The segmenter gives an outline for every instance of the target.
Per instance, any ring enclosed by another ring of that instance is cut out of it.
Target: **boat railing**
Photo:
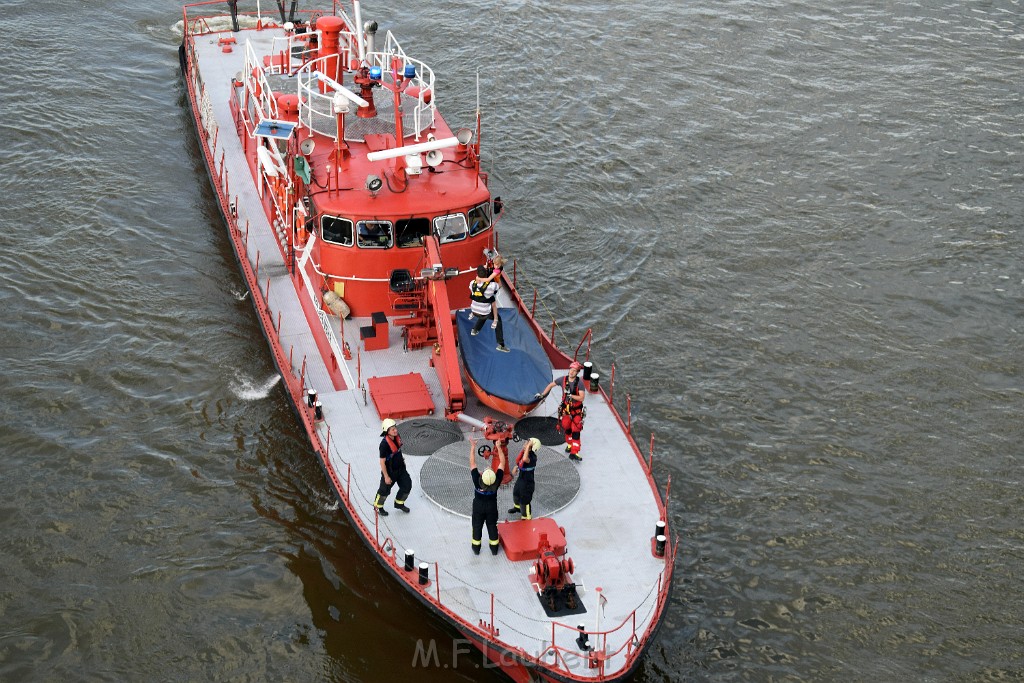
[[[231,29],[230,24],[225,23],[223,27],[219,24],[228,20],[223,11],[223,0],[207,0],[209,1],[188,4],[183,7],[183,34],[187,38]],[[190,12],[198,12],[199,8],[208,7],[217,5],[218,12],[214,15],[196,15],[190,16]]]
[[[444,572],[446,582],[451,581],[469,591],[475,591],[490,598],[490,622],[481,620],[475,629],[483,635],[508,643],[501,638],[501,631],[512,632],[537,641],[540,645],[532,652],[522,648],[515,648],[517,656],[524,660],[551,666],[547,658],[553,658],[555,667],[569,673],[574,673],[575,661],[583,659],[589,668],[598,669],[598,676],[604,676],[605,661],[621,655],[628,661],[643,649],[643,643],[651,634],[649,626],[655,622],[656,614],[665,609],[678,542],[673,547],[665,549],[664,566],[642,600],[617,624],[608,628],[601,628],[600,619],[592,628],[532,617],[523,614],[496,597],[494,593],[462,580],[435,563],[435,573]],[[436,590],[436,602],[442,607],[462,607],[454,613],[476,611],[476,605],[462,603],[450,596],[469,593],[449,590],[447,594],[454,605],[445,605],[441,600],[441,592]],[[550,628],[550,639],[521,631],[523,621],[533,622],[541,629]],[[604,609],[607,600],[600,590],[596,588],[597,602],[595,609],[599,615]],[[502,617],[502,610],[515,615],[515,622]],[[397,559],[393,559],[395,566],[399,568]],[[434,601],[435,595],[427,595]]]
[[[336,54],[319,57],[319,48],[313,46],[319,44],[322,39],[322,31],[318,30],[304,33],[293,32],[285,36],[275,36],[272,42],[272,63],[274,67],[285,62],[289,68],[283,71],[275,70],[274,73],[283,73],[290,75],[295,73],[309,62],[314,61],[322,62],[327,59],[339,59],[345,70],[358,56],[358,45],[357,36],[351,32],[343,31],[339,33],[339,48]],[[293,58],[299,58],[302,64],[295,71],[291,70],[291,59],[285,59],[283,55],[289,55]],[[309,39],[316,37],[315,42]],[[296,52],[295,47],[301,48]]]
[[[306,265],[310,259],[315,241],[315,232],[303,252],[296,265],[296,270],[300,275],[305,292],[318,316],[332,353],[334,366],[341,366],[348,375],[347,365],[339,360],[346,357],[343,351],[344,339],[340,344],[334,332],[329,315],[323,310],[323,306],[318,296],[319,289],[314,287],[307,273]],[[346,376],[347,381],[351,384],[351,376]],[[339,325],[343,335],[344,325]]]
[[[215,187],[229,208],[226,218],[235,238],[255,281],[255,294],[264,298],[266,310],[270,313],[270,274],[267,275],[265,288],[260,282],[263,272],[260,267],[261,255],[258,249],[254,253],[249,244],[249,226],[247,222],[244,228],[238,224],[237,215],[238,197],[231,194],[231,186],[224,151],[220,154],[219,165],[217,155],[218,147],[216,135],[207,134],[207,141],[212,159],[211,171],[217,173]],[[341,350],[345,345],[343,336],[340,344],[334,332],[329,315],[324,311],[306,268],[316,237],[314,233],[296,261],[294,270],[299,274],[303,289],[317,313],[331,353],[331,366],[342,369],[347,381],[351,383],[348,366],[339,360],[348,356]],[[275,230],[282,253],[287,256],[292,246],[285,241],[292,230]],[[287,212],[281,206],[282,198],[272,192],[272,202],[278,210],[280,225],[285,225]],[[306,391],[304,371],[298,378],[300,391]],[[290,190],[285,190],[284,198],[288,198]],[[290,357],[288,368],[294,369]],[[273,329],[280,331],[280,322]]]
[[[314,46],[323,38],[320,30],[310,32],[300,33],[291,30],[284,36],[275,36],[271,43],[271,60],[267,68],[270,73],[277,74],[292,75],[292,68],[293,60],[297,58],[302,65],[318,56],[318,48]],[[341,33],[341,51],[346,61],[351,51],[351,44],[354,39],[353,35],[349,33]]]
[[[338,117],[333,108],[335,95],[333,91],[321,92],[320,83],[316,73],[330,71],[333,66],[334,55],[329,55],[306,62],[295,72],[298,78],[297,89],[299,97],[299,119],[301,124],[310,130],[336,141],[344,134],[338,127]],[[412,113],[415,137],[419,141],[420,133],[433,124],[435,107],[432,94],[434,89],[434,75],[431,69],[421,61],[408,57],[401,53],[374,52],[367,55],[367,65],[381,66],[382,77],[394,82],[394,71],[403,71],[405,64],[412,64],[416,69],[417,76],[402,90],[401,97],[414,103]]]
[[[417,75],[402,94],[414,100],[413,115],[415,138],[419,140],[420,132],[433,125],[436,108],[434,99],[435,89],[435,77],[432,69],[422,61],[408,56],[392,33],[388,31],[386,35],[384,50],[366,53],[366,62],[368,66],[379,66],[384,74],[390,75],[393,80],[396,72],[401,73],[406,65],[414,65]]]
[[[374,515],[372,526],[368,526],[356,511],[355,506],[371,502],[373,492],[352,481],[351,463],[333,439],[328,426],[325,439],[321,443],[328,473],[355,523],[372,539],[381,559],[390,565],[398,575],[423,594],[425,598],[481,636],[498,641],[510,647],[521,660],[559,669],[572,675],[580,660],[603,676],[606,661],[621,655],[625,657],[627,663],[640,652],[658,613],[665,609],[678,543],[665,548],[663,567],[645,595],[620,622],[611,627],[601,629],[600,622],[589,628],[524,615],[488,591],[464,580],[429,558],[418,558],[417,565],[423,560],[433,567],[433,580],[426,584],[419,583],[417,571],[407,572],[391,533],[379,516]],[[308,387],[304,360],[298,377],[290,355],[288,387],[303,416],[312,421],[313,416],[304,400]],[[465,614],[476,610],[475,604],[465,604],[453,596],[470,594],[474,591],[490,601],[490,620],[474,624],[465,618]],[[513,645],[501,636],[502,630],[537,641],[538,645],[533,651]],[[466,589],[442,592],[440,584],[443,573],[446,585],[450,583]],[[536,623],[537,629],[533,634],[521,631],[523,621]],[[603,611],[607,599],[596,589],[598,612]],[[585,634],[590,648],[582,651],[576,639]],[[344,482],[338,474],[338,464],[348,469]],[[549,627],[550,639],[536,635]]]
[[[319,79],[315,73],[325,70],[328,64],[333,65],[335,57],[329,55],[307,62],[296,71],[299,102],[299,123],[311,131],[325,136],[333,140],[338,141],[343,132],[339,130],[337,116],[333,110],[334,91],[321,92]]]
[[[184,24],[183,31],[186,36],[194,36],[225,32],[234,30],[231,15],[224,12],[225,0],[207,0],[203,2],[190,3],[184,6],[183,11]],[[236,20],[245,28],[268,28],[274,26],[278,26],[281,22],[271,17],[263,16],[259,9],[258,3],[250,2],[252,9],[248,11],[244,10],[235,12]],[[206,9],[212,9],[212,13],[203,15],[197,13]],[[244,25],[246,19],[249,25]]]
[[[265,119],[277,119],[278,115],[277,102],[273,95],[273,91],[266,77],[266,71],[263,65],[261,58],[257,56],[251,42],[247,41],[245,45],[245,67],[242,74],[243,81],[248,100],[254,108],[258,116],[254,122],[256,124]],[[249,131],[250,138],[254,131]]]
[[[630,610],[626,617],[612,628],[602,629],[598,625],[591,629],[524,616],[490,592],[462,580],[434,561],[434,582],[428,589],[421,585],[417,588],[441,610],[457,619],[482,638],[500,642],[524,662],[532,662],[563,671],[569,678],[584,680],[593,676],[580,676],[573,671],[573,659],[585,658],[587,665],[603,677],[605,662],[614,657],[625,656],[627,663],[641,651],[667,601],[678,543],[665,551],[664,564],[644,598]],[[304,356],[298,368],[293,346],[286,349],[283,343],[271,345],[278,367],[282,368],[286,388],[310,434],[324,467],[354,522],[368,539],[373,533],[355,507],[372,501],[372,491],[364,489],[351,479],[351,463],[332,440],[329,428],[319,432],[315,426],[319,418],[314,408],[306,405],[304,399],[309,378]],[[238,196],[233,194],[223,151],[219,148],[216,129],[207,128],[201,141],[220,204],[224,208],[232,239],[239,253],[242,269],[264,329],[281,337],[281,314],[271,307],[271,276],[266,265],[261,268],[261,252],[251,249],[248,224],[240,225],[237,212]],[[491,608],[490,621],[474,624],[464,616],[473,606],[457,609],[456,592],[448,591],[443,601],[440,586],[440,573],[445,575],[445,580],[489,595]],[[380,541],[378,517],[377,547],[380,559],[396,568],[399,576],[416,589],[416,575],[404,576],[390,534]],[[501,629],[522,635],[540,644],[533,652],[510,644],[501,637]],[[315,310],[323,309],[304,267],[297,267],[298,271]],[[336,357],[341,354],[329,319],[324,312],[320,319]],[[201,101],[206,91],[193,73],[188,81],[193,96]],[[586,635],[594,650],[572,649],[581,635]],[[534,635],[519,631],[524,621],[539,624]],[[347,482],[342,482],[338,472],[338,465],[350,467]],[[593,334],[589,329],[577,348],[578,353],[585,339],[589,343]],[[536,634],[550,627],[550,641]],[[550,342],[554,344],[554,322]],[[598,599],[600,613],[603,600]]]
[[[571,360],[577,358],[585,342],[587,345],[586,360],[591,360],[592,353],[593,328],[588,328],[582,336],[571,358],[562,349],[557,340],[557,333],[561,333],[563,339],[568,347],[568,336],[558,325],[557,320],[553,313],[545,306],[544,313],[551,318],[550,335],[546,330],[541,328],[536,318],[538,301],[544,307],[543,300],[539,298],[538,289],[530,284],[518,264],[517,260],[513,259],[510,291],[513,298],[523,311],[528,311],[542,343],[547,348],[549,357],[561,359],[567,367]],[[624,401],[625,421],[614,403],[616,372],[615,362],[611,362],[606,387],[599,385],[597,389],[604,397],[613,415],[627,435],[636,457],[644,466],[651,478],[651,485],[656,494],[662,514],[666,514],[667,504],[667,491],[664,498],[653,479],[654,437],[652,432],[649,456],[645,458],[636,443],[633,431],[631,394],[627,393]],[[532,304],[528,308],[519,290],[520,280],[533,289]]]
[[[350,461],[332,436],[328,425],[322,445],[328,472],[356,524],[364,528],[374,543],[380,557],[428,600],[482,636],[508,645],[518,658],[573,674],[581,661],[600,676],[604,676],[606,663],[622,655],[627,663],[643,649],[645,641],[651,634],[650,625],[657,622],[657,614],[665,609],[679,540],[664,548],[664,565],[642,599],[614,626],[602,628],[599,621],[591,628],[526,616],[490,592],[464,580],[446,569],[436,560],[425,559],[434,566],[433,580],[427,585],[418,583],[418,574],[414,571],[408,577],[390,531],[380,517],[374,516],[373,524],[369,528],[354,508],[372,500],[373,492],[352,481]],[[471,595],[473,590],[490,602],[490,620],[474,624],[462,616],[476,609],[475,604],[463,604],[454,595]],[[290,378],[289,387],[296,405],[302,406],[308,378],[305,372],[305,360],[297,378],[289,355]],[[511,645],[501,635],[502,631],[537,640],[538,647],[533,651]],[[314,289],[303,268],[299,268],[307,293],[315,304]],[[466,589],[441,593],[441,573],[446,582]],[[537,622],[537,633],[524,633],[521,629],[524,622]],[[596,590],[598,614],[604,610],[607,598]],[[650,473],[653,462],[654,439],[652,434],[650,460],[643,463]],[[335,469],[339,466],[349,468],[344,483]],[[549,640],[536,635],[542,628],[550,628]],[[584,636],[587,649],[582,649],[578,640]],[[269,279],[266,294],[259,288],[265,299],[269,299]],[[664,516],[665,508],[659,494],[659,505]],[[259,259],[257,254],[255,268],[258,280]],[[586,334],[577,348],[591,335]],[[627,395],[627,413],[631,401]],[[666,487],[665,500],[670,492]]]
[[[593,328],[588,328],[578,344],[573,355],[573,359],[579,361],[579,354],[585,342],[586,344],[586,352],[584,357],[584,361],[588,361],[590,358],[591,345],[593,337]]]
[[[599,621],[591,628],[524,615],[488,591],[448,571],[437,560],[424,562],[433,566],[433,581],[420,583],[418,570],[407,571],[390,531],[376,514],[369,527],[355,510],[356,505],[371,502],[373,492],[352,481],[350,462],[332,438],[329,426],[321,446],[327,472],[354,522],[372,539],[380,558],[394,569],[396,574],[423,594],[426,599],[479,635],[507,646],[516,657],[524,662],[551,667],[584,680],[591,677],[577,675],[576,670],[582,661],[588,668],[596,669],[599,677],[605,675],[606,662],[622,655],[626,666],[641,652],[659,613],[665,609],[679,540],[665,549],[663,567],[642,598],[618,624],[602,629]],[[293,358],[289,354],[286,384],[304,419],[313,420],[314,416],[304,400],[308,388],[305,358],[297,376]],[[476,605],[463,603],[455,595],[471,595],[470,590],[478,593],[490,602],[490,620],[472,624],[464,615],[476,611]],[[514,645],[500,634],[504,630],[536,641],[538,645],[532,650]],[[602,613],[608,600],[595,588],[597,613]],[[442,593],[440,585],[442,573],[447,587],[449,582],[464,589]],[[523,621],[536,623],[535,633],[523,633]],[[348,470],[344,483],[336,470],[339,464]],[[538,635],[543,629],[550,629],[550,639]],[[582,649],[578,640],[584,636],[587,649]],[[422,566],[424,558],[418,558],[417,564]],[[514,620],[502,614],[514,615]]]
[[[651,597],[655,597],[645,615],[640,619],[639,624],[651,624],[656,617],[656,612],[664,610],[668,597],[665,589],[670,585],[678,543],[677,539],[670,550],[667,546],[665,552],[665,566],[643,602],[628,615],[614,628],[602,631],[599,627],[592,631],[559,622],[552,622],[552,641],[549,649],[560,653],[569,652],[575,654],[581,649],[580,642],[570,636],[585,637],[584,644],[591,643],[596,639],[600,639],[600,647],[590,644],[591,650],[587,652],[588,666],[598,669],[599,677],[605,674],[604,666],[606,661],[621,654],[625,655],[627,661],[643,648],[644,640],[652,634],[646,629],[638,630],[638,611],[646,605]],[[568,633],[577,650],[558,645],[556,641],[556,627]],[[608,637],[621,631],[626,635],[617,649],[609,649]],[[599,602],[604,598],[600,595]]]

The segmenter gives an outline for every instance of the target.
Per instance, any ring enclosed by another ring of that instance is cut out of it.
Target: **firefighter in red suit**
[[[579,375],[582,365],[578,362],[572,361],[568,374],[560,380],[552,381],[542,393],[537,394],[537,398],[544,399],[555,385],[560,385],[563,391],[563,395],[559,410],[560,427],[564,434],[566,444],[565,449],[571,460],[581,462],[582,458],[579,453],[581,448],[580,438],[584,420],[584,389],[582,379]]]

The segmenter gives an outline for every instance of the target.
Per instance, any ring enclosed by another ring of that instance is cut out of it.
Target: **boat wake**
[[[275,374],[258,384],[254,379],[243,377],[237,377],[231,381],[229,386],[236,396],[243,400],[250,401],[263,399],[269,396],[270,392],[281,380],[280,375]]]
[[[203,20],[205,25],[210,32],[221,32],[233,29],[230,17],[224,16],[222,17],[210,17]],[[247,16],[243,15],[238,17],[238,24],[240,29],[251,29],[256,27],[258,22],[258,18],[254,16]],[[179,37],[184,35],[184,21],[180,20],[171,26],[172,32]],[[268,17],[263,17],[263,22],[267,22]]]

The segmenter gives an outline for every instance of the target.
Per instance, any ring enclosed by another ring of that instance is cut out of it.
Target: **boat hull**
[[[272,353],[272,359],[283,380],[288,400],[307,434],[320,466],[340,502],[340,506],[363,542],[381,565],[434,615],[441,618],[460,633],[491,662],[514,680],[527,681],[539,678],[552,681],[617,680],[633,673],[657,631],[671,589],[671,554],[668,559],[667,584],[665,591],[658,596],[653,627],[646,629],[630,652],[627,665],[603,676],[581,659],[581,674],[573,674],[573,669],[550,663],[551,657],[547,652],[530,653],[510,646],[500,638],[500,633],[483,622],[476,624],[458,615],[444,605],[436,581],[420,585],[415,571],[407,573],[397,557],[394,546],[382,542],[379,528],[356,511],[350,484],[331,461],[329,432],[326,443],[315,412],[306,402],[306,386],[290,354],[286,352],[280,337],[280,318],[276,322],[269,303],[269,283],[264,291],[258,277],[258,263],[254,266],[246,249],[247,236],[239,227],[232,196],[226,184],[225,174],[218,170],[214,146],[202,124],[194,80],[189,77],[189,62],[184,43],[178,50],[188,102],[207,173],[217,199],[217,204],[262,331]],[[536,407],[537,401],[519,403],[493,395],[467,375],[468,383],[486,405],[507,415],[520,416]],[[519,308],[516,312],[532,329],[537,327],[516,296]],[[643,462],[634,444],[632,448]]]
[[[511,416],[517,419],[526,415],[536,408],[539,403],[538,401],[526,404],[522,404],[497,397],[490,393],[469,377],[467,380],[473,393],[481,403],[503,414]]]

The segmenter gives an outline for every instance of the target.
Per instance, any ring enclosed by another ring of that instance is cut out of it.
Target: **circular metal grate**
[[[421,468],[419,486],[429,499],[443,509],[457,515],[470,518],[474,491],[468,461],[468,448],[465,442],[444,446],[428,458]],[[562,454],[543,446],[538,453],[538,463],[535,473],[536,487],[531,505],[533,517],[549,516],[568,505],[578,494],[580,487],[580,477],[575,465]],[[498,489],[498,502],[499,516],[503,519],[519,519],[518,515],[509,515],[505,512],[513,506],[512,494],[514,479]],[[478,467],[483,467],[487,461],[478,457]],[[510,457],[518,456],[518,449],[514,449]]]
[[[565,443],[564,435],[559,429],[559,419],[552,417],[532,416],[520,419],[515,425],[515,432],[521,439],[538,438],[544,446],[558,446]]]
[[[418,456],[430,455],[439,449],[447,445],[463,441],[463,436],[458,426],[447,420],[423,418],[414,418],[397,424],[399,434],[402,440],[402,450],[405,455]]]

